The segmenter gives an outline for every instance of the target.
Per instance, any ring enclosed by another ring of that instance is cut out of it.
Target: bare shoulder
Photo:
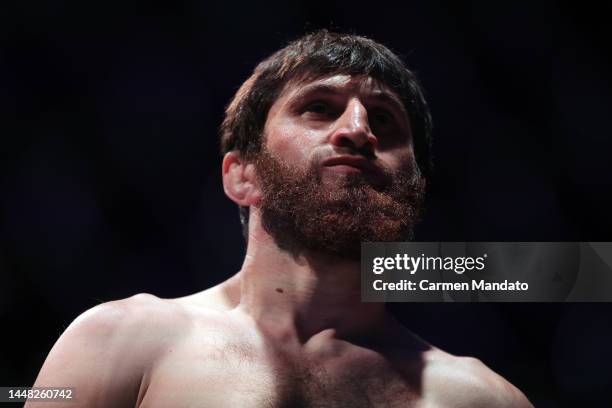
[[[532,405],[520,390],[488,367],[478,359],[470,357],[460,357],[454,356],[437,349],[433,349],[426,353],[423,390],[426,400],[433,402],[432,406],[475,407],[524,408],[532,408]]]
[[[170,301],[162,299],[150,294],[141,293],[128,298],[104,303],[91,308],[76,318],[67,329],[62,337],[88,337],[96,344],[103,342],[105,346],[118,352],[125,351],[132,351],[131,348],[149,351],[160,345],[176,339],[189,330],[191,318],[188,312],[185,308]],[[145,344],[136,341],[143,340]]]
[[[74,406],[133,406],[138,398],[142,380],[157,355],[188,332],[191,326],[189,314],[183,307],[148,294],[139,294],[129,298],[100,304],[88,310],[75,319],[56,342],[46,359],[35,382],[35,386],[57,386],[74,387],[81,403]]]
[[[172,300],[176,303],[191,307],[196,306],[203,308],[222,312],[231,310],[238,305],[240,298],[240,272],[225,281],[203,291],[190,295],[174,299]]]
[[[71,326],[77,326],[81,321],[94,320],[107,320],[104,318],[112,317],[113,322],[117,317],[122,321],[127,317],[132,317],[137,313],[145,311],[162,311],[170,305],[163,299],[151,294],[145,293],[140,293],[127,298],[102,303],[86,311],[74,320]]]

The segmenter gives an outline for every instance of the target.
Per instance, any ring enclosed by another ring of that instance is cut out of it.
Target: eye
[[[379,125],[383,125],[383,126],[392,124],[394,119],[392,114],[386,111],[382,110],[376,110],[378,111],[374,111],[371,115],[371,119],[369,119],[375,122],[375,123]]]
[[[327,103],[320,101],[319,101],[308,104],[304,110],[305,112],[309,112],[322,115],[329,114],[331,110],[329,105]]]

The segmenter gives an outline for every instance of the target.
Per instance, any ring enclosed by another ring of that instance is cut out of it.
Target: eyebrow
[[[306,85],[295,92],[290,98],[294,100],[300,100],[312,94],[316,94],[339,95],[343,94],[344,87],[328,84],[320,83],[318,84],[312,84]],[[391,104],[393,106],[408,117],[408,114],[401,100],[393,93],[383,90],[377,90],[368,95],[366,99],[372,99]]]

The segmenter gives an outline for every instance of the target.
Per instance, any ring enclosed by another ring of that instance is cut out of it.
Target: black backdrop
[[[225,104],[259,60],[308,30],[325,27],[371,36],[399,53],[419,75],[425,87],[434,118],[435,174],[429,185],[428,211],[416,239],[436,241],[612,241],[612,172],[610,166],[610,56],[607,49],[609,6],[563,5],[547,2],[407,2],[399,7],[377,1],[368,3],[328,1],[269,2],[145,1],[119,2],[57,0],[3,3],[0,15],[0,104],[4,118],[0,140],[0,318],[3,346],[0,350],[0,385],[31,385],[51,345],[75,316],[98,303],[146,291],[167,298],[193,293],[225,279],[239,269],[244,251],[237,210],[221,191],[217,130]],[[524,390],[537,407],[611,406],[612,305],[602,304],[400,304],[393,307],[402,320],[422,337],[453,353],[476,356]]]

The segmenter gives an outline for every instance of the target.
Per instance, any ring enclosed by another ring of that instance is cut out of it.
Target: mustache
[[[398,169],[394,171],[390,170],[383,165],[378,157],[371,153],[364,155],[358,150],[346,147],[342,147],[322,146],[322,147],[314,151],[310,159],[308,170],[309,174],[317,174],[323,163],[328,159],[339,156],[353,156],[362,158],[368,160],[371,166],[375,169],[378,174],[375,180],[369,180],[369,175],[352,175],[348,177],[354,179],[355,184],[360,184],[359,181],[368,183],[370,181],[379,187],[387,187],[393,184],[394,180],[404,183],[414,184],[418,182],[421,177],[421,174],[415,159],[403,165]],[[363,149],[366,154],[369,150]]]
[[[342,147],[322,146],[313,153],[312,160],[320,163],[325,160],[335,156],[354,156],[361,157],[370,161],[374,164],[379,161],[374,154],[368,149],[364,149],[358,150],[347,147]]]
[[[372,167],[386,178],[392,176],[392,173],[381,164],[379,159],[368,149],[361,149],[362,151],[350,148],[342,147],[338,147],[324,146],[314,152],[311,158],[310,167],[319,166],[328,159],[341,156],[351,156],[367,160]]]

